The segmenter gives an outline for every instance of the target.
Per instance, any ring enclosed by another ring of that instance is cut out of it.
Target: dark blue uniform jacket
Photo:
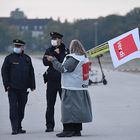
[[[2,73],[3,85],[4,83],[5,90],[7,90],[6,87],[12,87],[10,88],[25,90],[29,88],[32,90],[35,89],[35,81],[34,70],[32,64],[31,59],[28,55],[24,54],[19,54],[13,53],[9,55],[5,58],[2,68]]]
[[[47,69],[48,75],[48,81],[53,81],[62,83],[61,82],[61,73],[54,69],[52,64],[51,62],[47,60],[46,55],[48,55],[55,56],[57,60],[61,63],[62,63],[64,58],[68,52],[68,50],[66,49],[64,44],[62,42],[60,46],[59,45],[60,54],[57,54],[54,50],[57,48],[53,46],[49,47],[51,48],[46,49],[46,51],[43,58],[43,63],[45,66],[49,66],[48,71]]]

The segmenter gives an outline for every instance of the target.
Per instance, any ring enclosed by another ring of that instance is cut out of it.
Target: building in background
[[[11,17],[0,17],[0,23],[4,23],[9,25],[10,26],[15,26],[22,32],[27,31],[31,31],[32,35],[32,37],[37,37],[44,34],[43,33],[45,26],[47,26],[47,24],[50,19],[28,19],[24,13],[24,12],[17,8],[17,9],[14,10],[16,11],[11,11],[10,16]]]

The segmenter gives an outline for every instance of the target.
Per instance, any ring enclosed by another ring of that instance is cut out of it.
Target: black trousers
[[[63,131],[81,131],[82,129],[82,123],[64,123],[63,126]]]
[[[27,90],[21,90],[13,89],[9,89],[8,93],[9,105],[9,113],[10,111],[9,115],[11,123],[12,129],[14,131],[18,130],[22,128],[21,124],[24,117],[25,106],[27,102],[28,96]]]
[[[46,98],[47,102],[46,117],[46,126],[47,128],[51,128],[53,129],[55,125],[54,114],[54,108],[56,100],[57,94],[58,91],[59,93],[60,99],[61,97],[62,90],[61,88],[61,84],[57,82],[48,82],[47,85]]]

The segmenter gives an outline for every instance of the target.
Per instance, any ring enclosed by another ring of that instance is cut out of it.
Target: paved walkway
[[[93,123],[88,123],[83,125],[82,137],[73,137],[68,139],[93,140],[139,140],[140,136],[140,75],[135,75],[135,74],[113,71],[104,70],[108,84],[105,86],[101,84],[89,86],[89,90],[92,102],[93,116]],[[0,140],[44,140],[48,139],[51,140],[59,139],[55,135],[61,131],[62,129],[60,109],[60,101],[59,96],[57,99],[55,113],[55,118],[56,122],[55,131],[51,133],[44,133],[45,127],[45,111],[46,107],[45,90],[46,87],[43,83],[42,74],[45,70],[45,68],[42,64],[41,60],[33,58],[33,64],[35,68],[35,72],[37,84],[37,90],[29,94],[29,98],[28,103],[26,107],[25,118],[23,122],[23,128],[27,130],[27,134],[23,134],[14,136],[11,135],[11,130],[8,111],[9,109],[7,95],[4,91],[2,84],[1,77],[0,78],[0,87],[1,91],[0,96]],[[0,57],[0,62],[3,63],[3,57]],[[1,63],[0,66],[1,69]]]

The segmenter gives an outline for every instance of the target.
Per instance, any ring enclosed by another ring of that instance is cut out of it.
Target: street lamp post
[[[100,58],[102,55],[98,55],[97,57],[100,68],[101,69],[102,77],[101,81],[96,82],[99,83],[103,83],[105,86],[107,83],[107,79],[106,81],[105,77],[102,67],[101,63]],[[97,47],[98,43],[98,22],[96,22],[94,23],[95,31],[95,47]]]
[[[96,22],[94,23],[95,31],[95,48],[98,44],[98,22]]]

